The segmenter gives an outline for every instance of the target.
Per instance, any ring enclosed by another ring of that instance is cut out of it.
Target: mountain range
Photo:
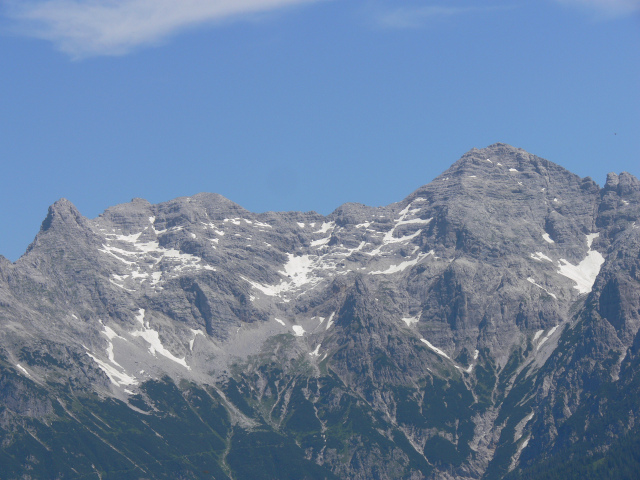
[[[251,212],[217,194],[204,193],[154,205],[140,198],[109,208],[95,219],[84,218],[68,199],[53,203],[27,253],[13,263],[0,256],[0,479],[447,479],[638,478],[640,463],[640,313],[640,181],[630,173],[608,174],[604,187],[523,150],[499,143],[471,150],[440,175],[399,202],[379,208],[349,202],[326,217],[314,212]]]

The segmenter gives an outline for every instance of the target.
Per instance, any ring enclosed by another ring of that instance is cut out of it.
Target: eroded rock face
[[[378,208],[348,203],[326,217],[313,212],[253,213],[216,194],[202,194],[157,205],[138,199],[111,208],[95,219],[85,219],[67,199],[54,203],[27,253],[13,264],[0,257],[0,346],[2,354],[2,447],[6,453],[35,440],[43,461],[11,453],[10,479],[29,469],[70,474],[52,458],[75,454],[80,472],[107,472],[119,466],[133,478],[208,478],[201,472],[216,472],[216,478],[248,478],[260,471],[264,478],[284,478],[285,471],[298,478],[502,478],[574,444],[588,434],[571,426],[577,414],[588,424],[594,422],[592,409],[602,387],[634,389],[640,314],[640,182],[629,173],[610,174],[603,189],[546,160],[502,143],[471,150],[441,175],[396,204]],[[138,428],[143,438],[164,438],[156,423],[171,417],[181,435],[191,427],[210,443],[206,469],[187,459],[199,449],[167,440],[141,452],[121,437],[127,429]],[[110,453],[100,464],[81,445],[57,451],[49,435],[63,421],[63,443],[81,430]],[[616,421],[614,437],[632,432],[635,423]],[[182,452],[167,474],[161,473],[177,450]],[[100,415],[127,418],[115,427]],[[253,450],[250,463],[241,456],[249,444]],[[122,442],[122,449],[110,449],[114,440]]]

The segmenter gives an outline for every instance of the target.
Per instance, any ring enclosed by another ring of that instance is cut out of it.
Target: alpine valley
[[[0,479],[318,479],[475,479],[498,480],[639,478],[640,468],[640,181],[629,173],[609,174],[604,187],[522,150],[501,143],[468,152],[447,171],[400,202],[385,207],[345,204],[326,217],[313,212],[253,213],[219,195],[204,193],[154,205],[140,198],[108,209],[95,219],[85,218],[64,198],[52,205],[34,241],[15,264],[0,256]]]

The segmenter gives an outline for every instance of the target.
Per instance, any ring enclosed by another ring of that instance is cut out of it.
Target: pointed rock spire
[[[62,198],[49,207],[47,216],[41,226],[41,232],[44,232],[53,228],[69,226],[85,225],[86,220],[80,213],[73,203],[65,198]]]

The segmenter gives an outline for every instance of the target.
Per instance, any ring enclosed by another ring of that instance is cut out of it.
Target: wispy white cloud
[[[430,21],[467,14],[499,9],[510,8],[512,7],[480,6],[459,6],[427,5],[425,6],[414,6],[398,7],[380,12],[376,15],[376,20],[378,25],[386,28],[417,28],[422,27]]]
[[[602,14],[608,17],[616,17],[625,16],[636,12],[640,12],[640,0],[555,0],[558,2],[566,5],[578,7],[597,13]]]
[[[190,27],[246,15],[266,12],[294,5],[314,2],[320,0],[5,0],[3,4],[7,16],[17,23],[17,29],[21,33],[51,41],[61,50],[76,58],[100,55],[121,55],[129,52],[137,47],[159,43],[173,34]]]

